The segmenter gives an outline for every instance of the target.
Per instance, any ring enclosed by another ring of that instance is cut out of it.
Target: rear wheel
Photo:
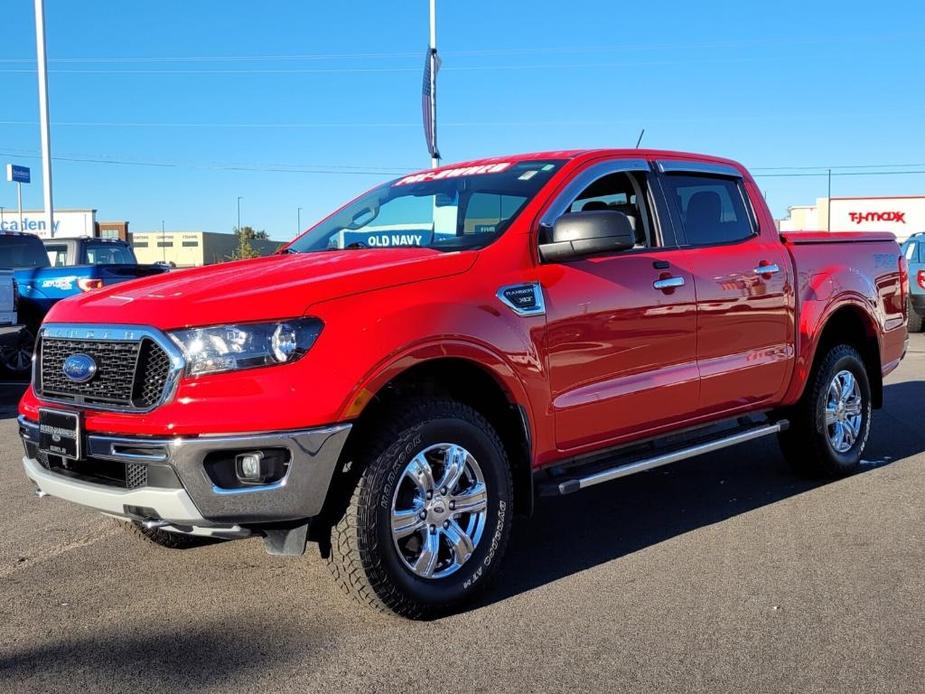
[[[920,332],[923,328],[923,317],[917,313],[915,309],[912,305],[911,300],[907,298],[907,311],[908,319],[907,328],[909,332]]]
[[[780,443],[786,458],[798,471],[815,476],[840,477],[857,471],[869,434],[871,415],[871,393],[867,372],[859,353],[849,345],[838,345],[828,351],[813,371],[803,397],[791,413],[791,428],[780,435]]]
[[[476,411],[456,401],[428,397],[415,402],[393,416],[368,443],[365,453],[357,457],[362,470],[347,507],[332,529],[329,567],[343,590],[364,604],[414,619],[441,614],[474,597],[496,571],[508,541],[512,517],[512,480],[504,446],[492,426]]]

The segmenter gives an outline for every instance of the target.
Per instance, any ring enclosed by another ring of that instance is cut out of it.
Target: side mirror
[[[591,211],[564,214],[558,218],[553,227],[548,241],[539,245],[540,258],[545,262],[562,262],[594,254],[618,252],[633,248],[636,242],[635,232],[627,215],[622,212],[614,210],[595,210]]]

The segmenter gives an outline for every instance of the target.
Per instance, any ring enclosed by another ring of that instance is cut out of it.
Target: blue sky
[[[236,196],[242,196],[242,223],[265,229],[277,240],[294,236],[299,206],[304,228],[357,192],[402,171],[429,166],[420,123],[421,72],[427,41],[427,0],[320,3],[217,0],[138,2],[46,0],[50,92],[56,207],[97,207],[100,219],[128,219],[135,232],[158,228],[230,231],[236,222]],[[554,148],[632,146],[644,126],[644,145],[728,155],[753,168],[775,214],[826,194],[825,176],[780,177],[769,167],[883,166],[882,170],[925,171],[925,88],[925,7],[919,2],[774,2],[647,2],[438,0],[440,148],[447,162],[490,155]],[[41,205],[32,1],[9,0],[0,13],[0,160],[32,165],[35,177],[24,193],[27,208]],[[878,169],[835,169],[865,174],[834,177],[834,195],[925,194],[925,174],[869,175]],[[15,208],[15,185],[0,181],[0,206]]]

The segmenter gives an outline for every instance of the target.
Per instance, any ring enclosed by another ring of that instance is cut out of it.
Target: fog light
[[[263,464],[264,453],[259,451],[238,454],[235,458],[235,464],[236,474],[240,482],[247,484],[255,484],[263,482],[266,476],[263,469]]]

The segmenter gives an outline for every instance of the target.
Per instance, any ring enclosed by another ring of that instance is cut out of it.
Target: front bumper
[[[114,436],[89,432],[85,434],[85,450],[87,459],[134,466],[146,466],[146,484],[132,489],[81,479],[64,469],[43,465],[43,455],[38,452],[39,428],[37,423],[19,416],[20,432],[26,451],[23,463],[27,475],[42,492],[113,515],[138,520],[164,520],[177,527],[210,528],[292,521],[313,517],[321,511],[339,458],[351,426],[344,424],[308,430],[221,436],[158,438]],[[272,448],[289,450],[289,463],[284,478],[271,484],[231,488],[219,487],[210,477],[205,468],[206,456]]]

